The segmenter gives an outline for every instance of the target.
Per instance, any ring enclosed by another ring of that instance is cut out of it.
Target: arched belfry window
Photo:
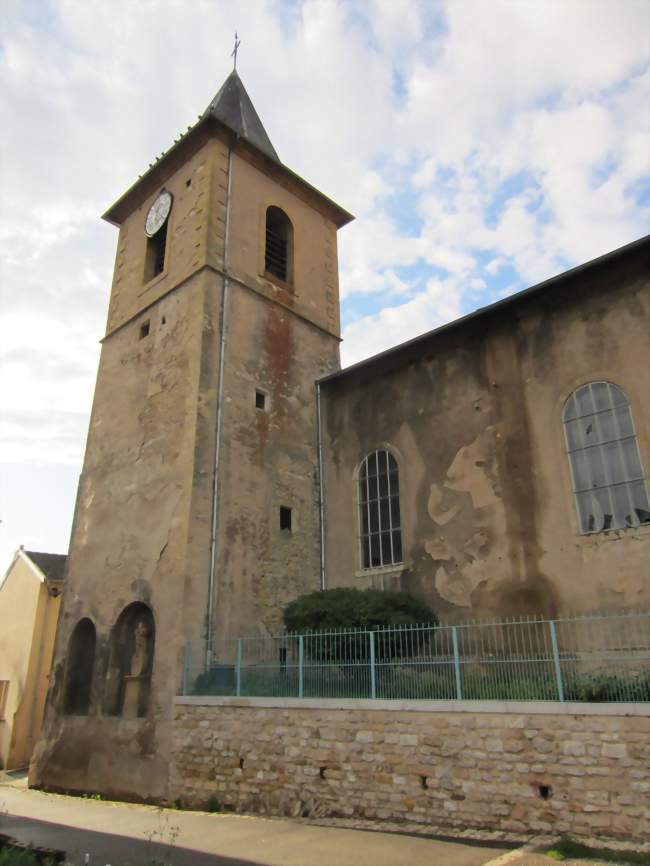
[[[575,391],[564,406],[563,419],[575,499],[581,534],[627,528],[650,522],[650,506],[629,402],[623,391],[612,383],[601,381],[586,384]]]
[[[70,638],[66,662],[63,709],[64,714],[83,715],[88,714],[91,696],[96,640],[96,633],[95,626],[89,618],[83,618],[76,625]]]
[[[279,208],[271,205],[266,212],[265,257],[265,271],[285,282],[292,282],[293,235],[293,228],[288,216]]]
[[[366,456],[361,464],[358,475],[359,518],[361,562],[363,568],[373,568],[397,564],[403,562],[400,512],[398,468],[394,457],[387,450],[378,450]]]

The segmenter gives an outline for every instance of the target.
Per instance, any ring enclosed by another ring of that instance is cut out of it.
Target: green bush
[[[218,800],[213,793],[207,800],[204,807],[204,811],[211,813],[216,813],[220,811],[220,804]]]
[[[0,866],[54,866],[54,861],[48,859],[44,861],[33,852],[29,850],[22,849],[18,849],[11,845],[0,850]]]
[[[639,675],[609,674],[574,674],[565,675],[565,698],[569,701],[596,702],[639,701],[643,702],[650,701],[650,672]]]
[[[208,670],[198,675],[194,683],[191,693],[197,695],[230,695],[235,693],[235,669],[234,665],[216,665]]]
[[[411,656],[419,651],[414,631],[411,640],[405,632],[390,632],[390,627],[400,626],[437,625],[437,617],[425,603],[405,593],[369,589],[338,588],[304,595],[287,605],[283,613],[285,627],[292,633],[318,633],[305,638],[305,657],[325,661],[340,661],[355,665],[368,659],[370,650],[368,631],[380,631],[375,646],[376,658],[385,659]]]
[[[283,615],[285,627],[291,632],[301,632],[337,629],[360,629],[369,630],[393,626],[422,624],[437,625],[438,619],[425,603],[405,593],[371,589],[361,590],[354,588],[337,588],[303,595],[291,602],[285,609]]]

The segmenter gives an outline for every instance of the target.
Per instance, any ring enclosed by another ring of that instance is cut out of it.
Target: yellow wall
[[[45,584],[24,556],[19,554],[10,568],[0,588],[0,680],[9,680],[9,687],[5,708],[4,719],[0,721],[0,767],[8,770],[27,766],[41,727],[60,599],[49,595]],[[50,586],[59,586],[50,581]]]

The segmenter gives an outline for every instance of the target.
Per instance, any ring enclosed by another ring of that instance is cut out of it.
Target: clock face
[[[147,214],[145,224],[145,232],[148,237],[153,237],[164,224],[168,217],[171,210],[172,202],[172,195],[168,191],[163,190],[154,201]]]

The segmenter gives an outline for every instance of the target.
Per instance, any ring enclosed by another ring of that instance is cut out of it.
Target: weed
[[[650,853],[619,851],[607,848],[595,848],[585,845],[567,837],[563,837],[553,848],[545,852],[550,858],[560,861],[576,859],[586,859],[597,860],[625,866],[650,866]]]
[[[147,862],[147,866],[171,866],[171,857],[177,839],[180,833],[180,826],[176,824],[171,824],[169,814],[160,806],[157,811],[158,821],[158,826],[152,830],[144,834],[148,842],[148,847],[161,846],[162,848],[163,859],[159,860],[156,856],[152,856]]]
[[[215,813],[220,811],[220,806],[219,802],[214,794],[207,799],[205,806],[205,812]]]

